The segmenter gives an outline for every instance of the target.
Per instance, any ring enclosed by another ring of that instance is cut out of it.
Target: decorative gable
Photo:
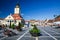
[[[12,15],[8,15],[5,19],[6,20],[14,20],[13,16]]]

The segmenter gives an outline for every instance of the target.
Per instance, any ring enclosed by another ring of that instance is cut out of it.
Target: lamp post
[[[36,37],[36,40],[38,40],[38,37]]]
[[[58,15],[54,15],[53,24],[55,21],[55,17]]]
[[[9,20],[10,24],[9,28],[10,27],[11,29],[11,20]]]
[[[28,20],[28,28],[30,24],[30,23]]]

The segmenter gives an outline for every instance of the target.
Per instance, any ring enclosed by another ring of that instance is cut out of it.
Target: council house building
[[[16,7],[14,9],[14,14],[11,14],[7,16],[4,20],[5,24],[8,25],[9,25],[11,21],[11,24],[15,23],[13,24],[18,25],[19,21],[20,23],[25,20],[23,18],[21,15],[20,9],[20,5],[18,4],[16,4]]]

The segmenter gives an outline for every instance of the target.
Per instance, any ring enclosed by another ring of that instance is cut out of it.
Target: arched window
[[[9,21],[10,20],[6,21],[9,22]]]

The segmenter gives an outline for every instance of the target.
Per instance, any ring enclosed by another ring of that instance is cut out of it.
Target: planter
[[[37,25],[33,25],[33,28],[29,31],[31,35],[31,36],[36,37],[41,36],[41,32],[40,31],[36,26]]]
[[[15,29],[19,30],[17,31],[22,31],[22,28],[19,28],[19,26],[16,26]]]
[[[31,33],[30,31],[31,36],[36,37],[43,35],[40,33]]]
[[[22,31],[21,27],[19,30],[20,31]]]

